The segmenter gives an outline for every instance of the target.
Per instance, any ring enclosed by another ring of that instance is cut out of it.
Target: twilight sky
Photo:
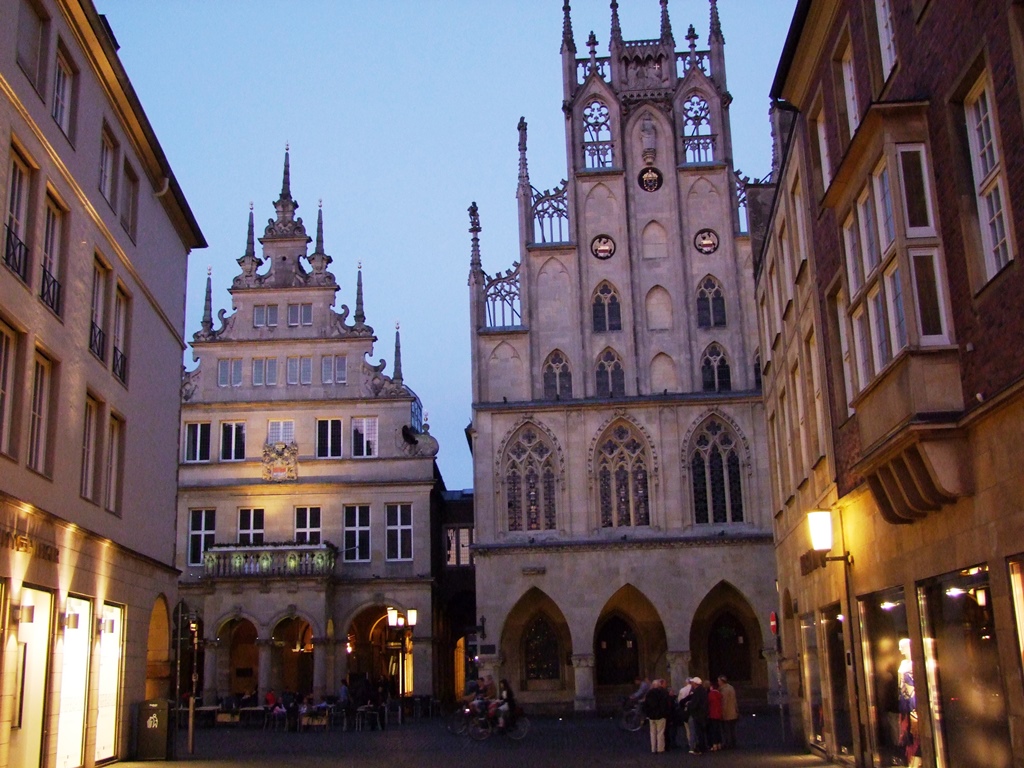
[[[285,143],[291,147],[291,190],[312,235],[318,201],[323,199],[325,246],[340,287],[336,304],[354,305],[357,263],[362,261],[366,317],[378,337],[371,363],[385,357],[391,374],[395,322],[401,323],[404,380],[420,397],[440,447],[438,462],[449,489],[473,487],[472,462],[463,431],[471,419],[467,206],[475,200],[480,207],[483,268],[490,274],[507,269],[519,255],[516,202],[518,121],[524,115],[529,125],[528,159],[532,184],[541,190],[555,187],[566,174],[560,55],[563,0],[305,0],[291,3],[231,0],[93,0],[109,22],[120,45],[119,54],[210,247],[192,253],[189,263],[186,340],[200,327],[207,265],[212,267],[214,311],[231,308],[228,288],[244,251],[249,202],[253,201],[258,231],[270,216],[280,191]],[[720,0],[736,167],[752,178],[767,175],[771,161],[767,97],[795,5],[794,0]],[[599,42],[598,55],[607,55],[610,17],[607,0],[571,0],[577,57],[587,56],[586,38],[593,29]],[[699,49],[705,49],[709,22],[708,0],[670,0],[669,9],[677,50],[685,50],[687,26],[695,25]],[[624,40],[649,39],[659,36],[660,0],[619,0]]]

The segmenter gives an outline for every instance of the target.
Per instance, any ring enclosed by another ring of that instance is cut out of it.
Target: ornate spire
[[[710,27],[709,42],[725,43],[724,38],[722,34],[721,23],[717,4],[717,0],[710,0]]]
[[[590,33],[587,43],[589,50],[589,54],[590,60],[588,68],[588,75],[593,72],[597,71],[596,50],[598,43],[596,36],[593,30]]]
[[[470,226],[469,231],[472,235],[471,244],[471,270],[481,270],[481,263],[479,243],[479,234],[481,230],[480,221],[476,202],[474,200],[468,210],[470,221]]]
[[[208,266],[203,316],[201,323],[201,336],[209,337],[212,333],[212,268]]]
[[[315,253],[324,253],[323,232],[322,198],[318,204],[318,213],[314,254]]]
[[[290,189],[290,169],[289,144],[286,143],[286,150],[284,162],[284,166],[282,188],[280,198],[282,200],[292,200]]]
[[[576,52],[570,14],[570,5],[568,0],[565,0],[563,7],[563,35],[561,52],[570,51],[574,53]]]
[[[295,216],[295,212],[300,205],[292,197],[290,187],[290,158],[289,145],[286,144],[282,185],[280,197],[274,204],[277,216],[269,221],[264,236],[285,237],[306,237],[306,242],[310,242],[300,218]]]
[[[244,280],[248,281],[252,279],[256,269],[263,261],[256,257],[254,244],[255,240],[254,233],[254,222],[253,205],[250,201],[246,246],[244,254],[237,261],[242,270]]]
[[[694,26],[691,24],[688,29],[688,32],[685,38],[689,43],[689,55],[691,60],[696,59],[696,42],[699,37],[695,30]]]
[[[365,315],[363,305],[363,292],[361,268],[361,262],[359,262],[357,268],[357,288],[355,309],[354,318],[357,327],[365,324]]]
[[[674,40],[668,12],[668,0],[661,0],[661,40],[664,42],[673,42]]]
[[[527,160],[527,123],[522,115],[518,124],[519,140],[518,146],[519,152],[519,183],[521,187],[529,188],[530,184]]]
[[[611,45],[622,44],[622,34],[619,20],[618,9],[618,4],[617,0],[611,0],[610,6],[611,12]]]
[[[401,355],[400,326],[396,321],[395,347],[394,366],[392,378],[395,384],[401,386],[403,382]]]

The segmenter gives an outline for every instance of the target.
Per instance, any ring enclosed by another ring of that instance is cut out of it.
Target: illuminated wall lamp
[[[829,561],[840,561],[849,565],[853,565],[853,559],[848,551],[839,556],[827,556],[833,546],[831,510],[812,510],[807,513],[808,526],[812,549],[800,557],[802,574],[807,575],[817,569],[825,567]]]
[[[31,624],[34,620],[34,605],[29,605],[21,606],[12,604],[10,610],[10,624]]]

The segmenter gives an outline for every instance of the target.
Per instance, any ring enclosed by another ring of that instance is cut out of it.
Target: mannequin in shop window
[[[921,758],[918,754],[919,744],[919,724],[916,703],[916,697],[913,665],[909,638],[901,638],[899,642],[899,650],[903,658],[898,669],[898,689],[900,720],[900,735],[899,746],[904,750],[905,758],[905,765],[917,768],[922,765]]]

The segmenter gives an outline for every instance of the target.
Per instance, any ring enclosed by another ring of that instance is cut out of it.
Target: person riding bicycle
[[[637,690],[628,697],[628,701],[633,704],[638,704],[643,701],[651,687],[651,683],[649,678],[642,678],[637,677],[634,682],[638,686]]]
[[[506,725],[511,723],[515,713],[515,696],[507,679],[500,679],[498,697],[490,704],[489,715],[493,717],[497,713],[499,730],[505,731]]]

